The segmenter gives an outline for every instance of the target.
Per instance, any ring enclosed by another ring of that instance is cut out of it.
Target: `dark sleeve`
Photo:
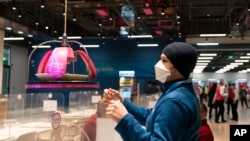
[[[152,109],[146,109],[142,107],[140,107],[136,105],[127,99],[124,100],[124,105],[130,114],[133,115],[133,116],[141,125],[145,125],[146,121],[146,120]]]
[[[166,101],[163,105],[156,110],[154,114],[154,119],[153,123],[151,123],[153,127],[153,131],[147,132],[138,122],[131,114],[128,114],[120,120],[115,128],[118,133],[120,134],[124,141],[179,141],[183,140],[183,136],[179,136],[185,134],[185,132],[187,124],[185,121],[185,114],[188,113],[183,111],[183,106],[179,102],[174,100],[169,100],[171,101]]]

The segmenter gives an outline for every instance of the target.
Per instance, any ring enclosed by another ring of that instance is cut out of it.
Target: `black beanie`
[[[192,72],[196,64],[197,60],[197,55],[195,49],[192,45],[182,42],[174,42],[168,45],[163,49],[162,53],[166,55],[166,56],[171,62],[174,66],[186,79],[189,78],[190,73]]]

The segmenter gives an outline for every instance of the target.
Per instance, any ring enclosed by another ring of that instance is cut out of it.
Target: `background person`
[[[247,100],[247,96],[248,92],[246,86],[242,86],[239,92],[240,99],[242,108],[244,108],[244,104],[246,107],[247,108],[249,108]]]
[[[107,104],[105,101],[106,100],[101,99],[97,104],[97,108],[96,113],[93,114],[85,121],[83,126],[82,127],[83,131],[87,134],[83,134],[82,132],[81,141],[96,141],[96,130],[97,124],[96,126],[97,118],[105,118],[106,116],[106,109],[108,105]]]
[[[201,123],[199,102],[194,91],[192,81],[189,77],[190,73],[192,72],[197,60],[197,56],[194,48],[189,44],[178,42],[174,42],[165,47],[161,55],[161,59],[155,66],[156,79],[163,83],[164,83],[164,91],[153,108],[147,109],[138,106],[134,104],[127,99],[124,99],[119,93],[119,91],[112,89],[105,89],[103,97],[106,99],[109,104],[106,110],[106,114],[117,123],[115,130],[120,134],[124,141],[154,141],[158,140],[171,141],[199,141],[199,131]],[[141,126],[145,126],[145,129]]]
[[[207,122],[207,117],[206,119],[207,113],[207,108],[205,104],[201,103],[200,105],[200,109],[201,115],[202,125],[199,131],[200,141],[214,141],[214,138],[213,133],[208,123]]]
[[[213,118],[212,117],[212,111],[214,108],[215,112],[215,116],[217,112],[216,103],[213,103],[213,99],[216,91],[217,85],[217,83],[213,83],[213,84],[209,90],[208,95],[208,100],[209,114],[209,119]]]
[[[228,99],[230,103],[232,113],[232,117],[231,120],[239,121],[238,120],[238,110],[237,112],[238,104],[238,99],[239,95],[238,92],[235,87],[235,84],[231,84],[230,86]]]
[[[220,79],[220,82],[216,89],[216,92],[214,98],[213,103],[216,103],[218,110],[218,112],[216,112],[215,122],[218,123],[219,123],[219,119],[221,116],[221,122],[226,122],[226,120],[224,118],[224,113],[225,109],[224,104],[225,97],[227,96],[227,93],[224,92],[226,92],[225,89],[225,83],[223,79]]]

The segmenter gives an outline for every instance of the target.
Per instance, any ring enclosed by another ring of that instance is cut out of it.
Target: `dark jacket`
[[[191,79],[168,83],[165,86],[166,90],[158,100],[154,108],[150,109],[145,109],[134,104],[127,100],[124,101],[124,104],[129,112],[130,113],[126,115],[120,120],[115,128],[118,133],[120,134],[124,141],[187,141],[199,141],[199,131],[201,124],[199,104],[198,100],[194,91]],[[141,126],[145,126],[146,130]]]

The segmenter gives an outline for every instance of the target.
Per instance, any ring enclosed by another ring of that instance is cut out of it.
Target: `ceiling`
[[[41,37],[41,35],[52,37],[57,37],[65,33],[69,36],[78,36],[87,37],[108,36],[118,38],[122,36],[120,33],[122,26],[128,35],[139,35],[150,34],[154,36],[158,36],[177,37],[181,36],[190,37],[197,37],[202,33],[226,33],[228,37],[232,37],[245,38],[249,36],[250,21],[248,9],[249,5],[249,0],[162,0],[67,0],[66,4],[64,0],[0,0],[0,17],[4,18],[0,21],[1,28],[8,26],[16,26],[12,33],[16,29],[27,29],[26,33],[36,34],[33,36]],[[201,49],[197,52],[210,52],[218,54],[204,71],[207,72],[213,72],[230,63],[233,59],[228,59],[228,55],[233,55],[234,59],[246,54],[249,50],[222,50],[218,51],[214,50],[203,50]],[[244,63],[239,70],[249,68],[249,63]],[[67,7],[66,23],[63,14],[65,10],[65,4]],[[129,11],[124,14],[121,9]],[[236,69],[229,70],[233,72],[239,71]],[[43,2],[44,8],[40,7]],[[20,13],[22,17],[17,17]],[[11,9],[15,6],[16,10]],[[239,21],[239,25],[235,24]],[[44,28],[48,25],[48,29]],[[125,8],[125,5],[130,6]],[[73,18],[77,19],[74,22]]]

